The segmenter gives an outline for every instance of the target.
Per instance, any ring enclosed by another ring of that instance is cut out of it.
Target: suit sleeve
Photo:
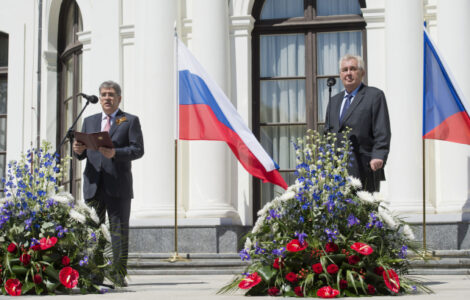
[[[330,118],[331,100],[328,103],[325,117],[324,134],[328,134],[326,133],[331,132]]]
[[[391,133],[389,115],[385,97],[384,93],[381,90],[378,95],[376,100],[373,104],[373,122],[372,126],[374,141],[372,152],[372,158],[382,159],[385,163],[388,157],[390,147]]]
[[[137,116],[130,121],[129,132],[128,131],[129,140],[129,145],[124,147],[115,148],[115,156],[112,158],[119,161],[129,161],[137,159],[143,156],[144,152],[143,136],[139,119]]]
[[[85,151],[81,154],[80,155],[75,153],[76,152],[73,152],[74,156],[80,160],[82,160],[86,158],[87,156],[87,150],[83,150]],[[82,128],[81,132],[86,132],[86,125],[87,121],[85,119],[82,126]]]

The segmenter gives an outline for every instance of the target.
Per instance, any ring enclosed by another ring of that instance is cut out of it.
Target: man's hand
[[[87,148],[86,145],[76,140],[75,140],[73,144],[73,150],[77,155],[81,155]]]
[[[374,158],[370,162],[370,166],[373,171],[376,171],[383,167],[383,160]]]
[[[106,158],[111,159],[115,154],[115,149],[113,148],[99,147],[98,149],[100,153],[104,155]]]

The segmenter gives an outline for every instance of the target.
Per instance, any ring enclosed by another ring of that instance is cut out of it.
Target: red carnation
[[[335,289],[334,289],[330,286],[326,286],[321,288],[317,291],[317,296],[323,298],[332,298],[336,297],[339,293],[339,291]]]
[[[301,251],[307,248],[308,247],[308,243],[304,241],[303,243],[300,243],[300,241],[296,239],[293,239],[292,241],[287,244],[286,249],[291,252],[296,252]]]
[[[8,294],[12,296],[20,296],[21,294],[21,290],[22,286],[21,282],[17,279],[8,279],[6,282],[4,287]]]
[[[67,288],[71,288],[75,287],[78,283],[79,275],[78,271],[70,267],[64,267],[59,273],[59,278],[61,283]]]
[[[41,250],[46,250],[54,246],[57,242],[57,238],[55,237],[50,237],[52,238],[46,237],[48,238],[42,237],[44,238],[41,238],[39,242],[40,242],[40,246]]]
[[[348,287],[348,283],[347,280],[341,279],[339,285],[341,290],[342,289],[346,289]]]
[[[372,247],[364,243],[357,242],[352,245],[351,244],[351,249],[352,249],[359,253],[363,255],[369,255],[374,252],[373,251]]]
[[[339,249],[338,245],[334,244],[336,243],[330,242],[325,245],[325,251],[328,253],[334,253],[338,251]]]
[[[367,287],[368,293],[368,294],[372,295],[375,294],[376,290],[374,286],[370,284],[369,283]]]
[[[382,276],[383,272],[384,272],[384,268],[380,266],[375,268],[374,267],[374,271],[377,275]]]
[[[350,265],[354,265],[358,263],[360,260],[360,258],[356,255],[352,255],[348,257],[348,262]]]
[[[16,253],[17,249],[17,248],[16,244],[12,243],[11,242],[7,248],[7,251],[11,253]]]
[[[323,272],[323,268],[321,264],[322,263],[317,263],[313,265],[312,266],[313,271],[317,274],[319,274]]]
[[[297,275],[293,272],[288,273],[285,277],[286,279],[287,280],[291,282],[296,282],[297,280]]]
[[[272,296],[276,296],[278,295],[280,291],[279,288],[276,287],[272,287],[268,289],[268,295]]]
[[[42,278],[39,274],[35,274],[33,278],[33,282],[36,284],[38,284],[42,283],[43,279]]]
[[[274,260],[273,267],[273,268],[278,269],[282,268],[284,265],[284,263],[281,258],[277,258]]]
[[[399,278],[395,271],[390,269],[391,270],[384,271],[383,274],[383,278],[386,285],[392,292],[397,293],[399,293],[398,292],[400,288],[400,283]]]
[[[254,272],[242,280],[238,285],[240,289],[249,289],[254,286],[255,286],[261,281],[261,277],[256,273],[258,272]]]
[[[304,297],[303,290],[301,286],[298,286],[294,288],[294,293],[299,297]]]
[[[327,272],[330,274],[336,274],[338,272],[339,268],[336,264],[331,264],[327,266]]]
[[[67,256],[63,256],[62,259],[62,265],[67,266],[71,265],[70,264],[70,258]]]
[[[30,265],[29,264],[31,260],[31,256],[29,254],[25,253],[24,253],[20,256],[19,260],[23,263],[24,266]]]

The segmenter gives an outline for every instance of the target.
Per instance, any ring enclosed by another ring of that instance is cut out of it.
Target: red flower
[[[282,258],[276,258],[273,264],[273,268],[278,269],[282,268],[284,265],[284,261],[283,263]]]
[[[304,297],[303,291],[301,286],[298,286],[294,288],[294,293],[299,297]]]
[[[348,257],[348,262],[350,265],[354,265],[358,263],[360,260],[360,258],[356,255],[352,255]]]
[[[380,266],[375,268],[374,267],[374,271],[377,275],[382,276],[384,271],[384,268]]]
[[[11,253],[15,253],[17,251],[17,247],[16,244],[12,243],[11,242],[7,248],[7,251]]]
[[[36,284],[38,284],[42,283],[43,279],[42,278],[39,274],[35,274],[33,278],[33,282]]]
[[[341,279],[339,285],[341,290],[342,289],[346,289],[348,287],[348,283],[347,280]]]
[[[327,266],[327,272],[330,274],[336,274],[338,272],[339,268],[336,264],[331,264]]]
[[[372,247],[364,243],[357,242],[352,245],[351,244],[351,249],[352,249],[363,255],[369,255],[374,252],[373,251]]]
[[[242,280],[238,285],[240,289],[249,289],[254,286],[255,286],[261,281],[261,277],[256,273],[258,272],[254,272]]]
[[[291,282],[296,282],[297,280],[297,275],[293,272],[288,273],[285,277],[286,279],[287,280]]]
[[[330,242],[325,245],[325,251],[328,253],[334,253],[338,251],[339,249],[338,245],[334,244],[336,243]]]
[[[400,287],[400,283],[399,278],[395,271],[390,269],[391,270],[384,271],[383,274],[383,278],[386,285],[392,292],[397,293],[399,292]]]
[[[305,242],[301,243],[298,241],[300,240],[294,239],[292,241],[287,244],[286,249],[291,252],[296,252],[301,251],[307,248],[308,247],[308,243],[304,241]]]
[[[59,278],[61,283],[67,288],[71,288],[75,287],[78,283],[79,275],[78,271],[70,267],[64,267],[59,273]]]
[[[23,263],[24,266],[30,265],[29,264],[31,260],[31,256],[29,254],[25,253],[24,253],[20,256],[19,260]]]
[[[40,246],[41,250],[45,250],[50,248],[54,246],[57,242],[57,238],[55,237],[50,237],[52,238],[46,237],[48,238],[42,237],[44,238],[41,238],[39,242],[40,242]]]
[[[317,263],[313,265],[312,266],[313,271],[317,274],[319,274],[323,272],[323,268],[321,264],[322,263]]]
[[[272,296],[276,296],[278,295],[280,291],[279,288],[276,287],[272,287],[268,289],[268,295]]]
[[[63,256],[62,259],[62,265],[67,266],[69,266],[70,262],[70,258],[67,256]]]
[[[36,245],[30,247],[30,249],[34,250],[32,251],[37,251],[41,250],[41,245],[40,244],[36,244]]]
[[[374,286],[370,284],[369,283],[367,287],[368,293],[368,294],[372,295],[375,294],[376,290]]]
[[[326,286],[321,288],[317,291],[317,296],[323,298],[332,298],[336,297],[339,293],[339,291],[335,289],[334,289],[330,286]]]
[[[14,296],[20,296],[21,294],[21,290],[22,286],[21,282],[17,279],[8,279],[5,284],[5,289],[9,295]]]

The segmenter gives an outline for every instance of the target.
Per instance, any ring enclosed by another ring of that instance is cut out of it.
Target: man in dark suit
[[[144,153],[143,137],[138,117],[122,111],[118,108],[121,101],[121,90],[120,85],[112,81],[106,81],[101,84],[99,89],[102,112],[85,118],[83,122],[82,132],[89,133],[104,131],[108,131],[115,148],[100,147],[97,151],[89,149],[83,143],[75,141],[72,148],[79,160],[87,158],[83,179],[84,183],[84,198],[86,202],[95,208],[102,224],[105,220],[105,215],[107,211],[110,224],[113,253],[113,264],[116,268],[116,280],[122,285],[126,285],[125,278],[127,265],[129,224],[131,201],[133,194],[131,166],[131,161],[142,157]]]
[[[388,110],[384,93],[380,89],[366,86],[362,81],[365,71],[364,62],[360,56],[345,55],[340,61],[340,78],[346,90],[334,96],[328,104],[325,122],[325,132],[340,133],[348,127],[352,129],[348,136],[353,146],[351,163],[348,168],[349,174],[360,179],[364,189],[370,192],[379,191],[380,187],[380,181],[385,179],[383,168],[387,160],[390,147],[391,134]]]

